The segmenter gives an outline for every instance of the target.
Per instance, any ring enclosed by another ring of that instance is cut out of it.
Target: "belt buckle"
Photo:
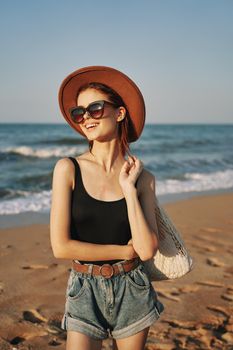
[[[111,278],[113,276],[114,272],[113,266],[110,264],[104,264],[102,265],[101,265],[100,269],[100,273],[103,277],[107,278]],[[111,269],[111,275],[107,276],[109,275],[103,275],[102,272],[102,268],[106,267],[107,266],[111,267],[112,271]]]

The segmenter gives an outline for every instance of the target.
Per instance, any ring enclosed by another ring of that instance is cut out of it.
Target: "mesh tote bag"
[[[180,278],[192,270],[194,266],[194,262],[192,258],[186,248],[184,242],[181,237],[181,235],[176,228],[167,214],[164,208],[160,204],[158,200],[155,195],[155,212],[158,229],[158,233],[157,237],[159,242],[159,246],[154,257],[146,261],[142,261],[146,272],[150,280],[151,281],[155,281]]]

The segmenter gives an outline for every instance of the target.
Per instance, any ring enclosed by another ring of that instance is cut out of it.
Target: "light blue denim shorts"
[[[120,274],[107,278],[101,275],[97,276],[91,274],[93,264],[88,264],[88,273],[78,272],[72,268],[71,269],[67,284],[65,310],[61,323],[61,329],[66,330],[77,331],[85,334],[94,339],[101,340],[108,338],[120,339],[130,336],[153,324],[160,316],[164,309],[164,306],[158,299],[157,293],[151,283],[145,271],[141,260],[139,260],[139,265],[135,268],[125,273],[122,264],[123,260],[113,265],[119,264]]]

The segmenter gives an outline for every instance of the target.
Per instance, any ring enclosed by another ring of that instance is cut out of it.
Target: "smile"
[[[94,128],[99,124],[97,123],[90,123],[92,124],[88,124],[85,126],[87,130],[89,130]]]

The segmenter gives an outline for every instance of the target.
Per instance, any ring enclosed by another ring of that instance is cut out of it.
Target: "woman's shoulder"
[[[85,153],[78,156],[68,157],[69,156],[61,158],[56,162],[55,167],[62,171],[71,170],[69,169],[74,169],[74,162],[69,158],[72,158],[76,160],[78,162],[82,162],[88,159]]]
[[[53,176],[54,178],[58,178],[64,182],[68,183],[72,188],[74,187],[75,169],[75,163],[68,157],[64,157],[57,160],[54,167]],[[85,154],[82,154],[77,157],[73,157],[78,163],[79,164],[86,160]]]
[[[65,158],[61,158],[55,163],[54,170],[56,172],[64,172],[71,169],[73,166],[73,162],[67,157],[63,157]]]
[[[53,172],[53,177],[54,181],[58,181],[63,184],[73,188],[73,184],[75,171],[75,167],[73,162],[72,161],[72,160],[67,157],[63,157],[65,158],[60,158],[55,164]]]
[[[67,157],[63,157],[65,158],[61,158],[55,163],[54,170],[57,171],[61,172],[69,170],[74,167],[72,160]]]

